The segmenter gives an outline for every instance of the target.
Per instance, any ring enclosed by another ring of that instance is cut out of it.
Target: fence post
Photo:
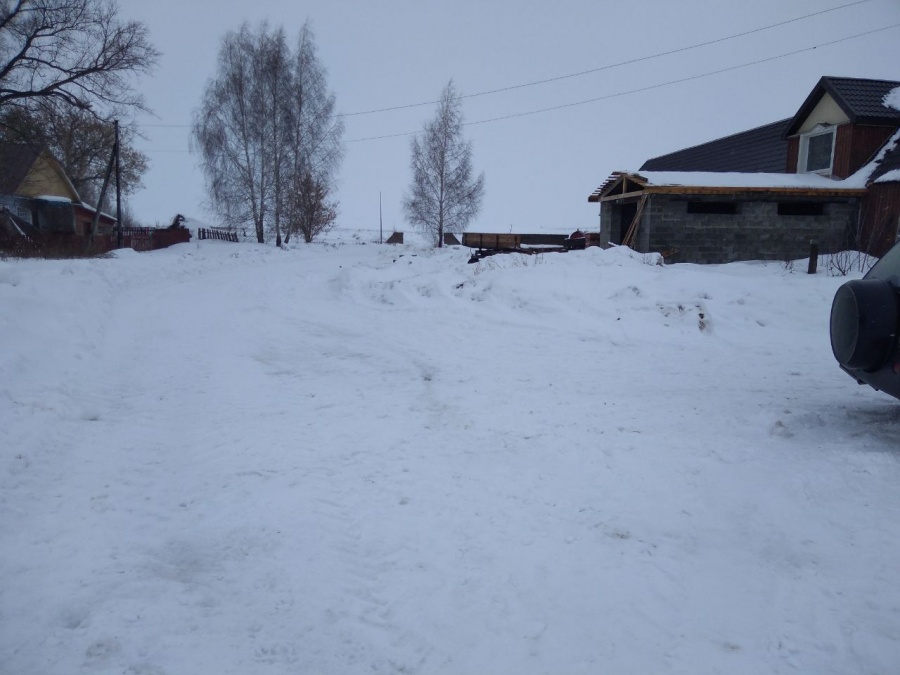
[[[810,240],[810,250],[808,270],[808,274],[816,274],[819,251],[818,243],[814,240]]]

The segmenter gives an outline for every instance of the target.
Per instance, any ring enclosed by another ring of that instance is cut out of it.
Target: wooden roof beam
[[[637,191],[618,193],[605,196],[600,196],[596,201],[602,202],[617,201],[622,201],[630,199],[636,199],[645,194],[645,190],[639,190]]]

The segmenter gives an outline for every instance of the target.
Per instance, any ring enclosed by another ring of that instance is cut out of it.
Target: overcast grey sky
[[[340,226],[378,228],[379,194],[383,195],[384,229],[406,230],[401,201],[409,183],[409,136],[369,139],[417,131],[433,114],[433,104],[362,116],[353,113],[435,100],[450,77],[464,96],[591,70],[596,72],[464,100],[465,134],[473,143],[475,169],[486,173],[486,194],[483,208],[470,230],[524,232],[598,227],[598,208],[586,198],[613,170],[637,169],[645,159],[792,116],[822,75],[900,80],[900,0],[872,0],[706,46],[615,67],[609,66],[718,39],[849,4],[852,0],[649,0],[640,3],[600,0],[519,1],[465,0],[438,3],[431,0],[253,0],[119,0],[122,17],[145,22],[162,56],[156,72],[137,83],[155,116],[139,118],[145,139],[137,145],[152,161],[143,190],[130,199],[131,208],[143,222],[167,223],[177,212],[219,225],[204,207],[204,181],[195,155],[189,153],[189,125],[207,79],[214,75],[221,37],[246,20],[284,26],[291,39],[309,17],[340,113],[346,116],[346,156],[339,175]],[[561,105],[557,110],[520,115]]]

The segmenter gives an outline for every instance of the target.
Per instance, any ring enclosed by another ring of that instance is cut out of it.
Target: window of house
[[[795,216],[819,216],[823,214],[824,210],[824,205],[820,202],[782,202],[777,204],[777,211],[778,215]]]
[[[826,127],[820,124],[812,131],[801,136],[800,143],[799,172],[812,172],[826,174],[830,174],[832,170],[835,140],[835,127]]]
[[[687,202],[687,213],[694,214],[717,214],[732,215],[737,213],[737,202],[697,201],[693,200]]]

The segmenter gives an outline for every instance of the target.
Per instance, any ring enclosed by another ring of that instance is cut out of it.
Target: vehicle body
[[[900,241],[871,268],[862,279],[847,282],[837,290],[832,306],[830,324],[832,351],[841,368],[861,384],[865,384],[900,399]]]

